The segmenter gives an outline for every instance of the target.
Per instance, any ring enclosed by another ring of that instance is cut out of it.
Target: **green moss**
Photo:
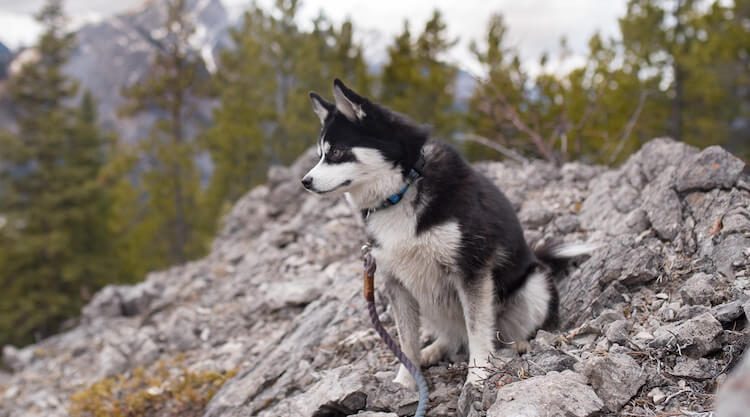
[[[234,370],[222,372],[206,371],[189,371],[184,364],[182,357],[158,362],[146,368],[139,367],[125,374],[103,379],[71,395],[69,412],[72,417],[185,417],[201,416],[206,405],[223,384],[237,372]]]

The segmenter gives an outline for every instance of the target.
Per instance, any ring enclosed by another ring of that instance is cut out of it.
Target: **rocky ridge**
[[[572,162],[559,168],[538,161],[523,165],[485,162],[475,166],[502,187],[518,211],[530,242],[551,238],[602,243],[600,249],[559,277],[563,326],[559,332],[539,332],[524,356],[503,349],[493,360],[492,376],[481,391],[462,389],[466,358],[458,356],[456,364],[442,363],[424,370],[430,386],[429,416],[517,416],[712,415],[716,390],[742,357],[750,335],[750,173],[744,162],[716,146],[701,151],[664,138],[649,142],[619,168],[610,170]],[[203,416],[408,416],[416,407],[416,394],[392,384],[396,362],[371,329],[361,292],[359,247],[363,240],[359,222],[343,200],[322,199],[301,192],[298,179],[315,161],[311,151],[289,168],[272,168],[268,183],[251,191],[235,205],[207,258],[152,274],[137,286],[111,286],[101,290],[84,310],[78,327],[23,349],[4,347],[3,358],[13,373],[0,375],[0,417],[67,416],[70,395],[100,379],[179,354],[194,370],[237,371],[206,406]],[[387,304],[379,292],[377,296],[383,322],[395,333]],[[725,384],[737,388],[743,379]]]

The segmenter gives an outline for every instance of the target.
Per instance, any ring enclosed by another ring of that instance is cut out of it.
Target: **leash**
[[[362,248],[364,264],[364,296],[368,305],[369,316],[376,331],[387,346],[407,369],[414,378],[418,386],[419,398],[418,406],[414,417],[424,417],[428,400],[428,387],[419,367],[414,365],[402,351],[398,345],[388,333],[381,323],[376,309],[374,293],[374,276],[376,269],[376,263],[374,258],[371,254],[369,245],[364,245]]]

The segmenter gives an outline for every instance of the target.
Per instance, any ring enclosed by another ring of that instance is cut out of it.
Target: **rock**
[[[656,387],[649,391],[648,396],[654,403],[655,404],[660,404],[665,401],[666,397],[667,397],[665,393],[658,387]]]
[[[711,312],[711,309],[709,307],[702,305],[684,305],[677,311],[675,319],[678,320],[686,320],[691,319],[700,315]]]
[[[519,214],[519,218],[523,224],[530,228],[538,228],[546,224],[554,217],[554,213],[549,210],[548,208],[541,204],[532,201],[530,204],[524,204],[520,213]]]
[[[562,372],[551,372],[544,376],[537,376],[507,385],[499,389],[497,393],[496,401],[487,412],[487,417],[533,417],[552,416],[591,417],[600,415],[604,405],[602,401],[596,394],[590,386],[586,385],[586,379],[579,374],[567,370]]]
[[[659,237],[665,240],[670,241],[676,237],[682,224],[682,208],[680,200],[677,194],[672,187],[672,183],[674,175],[674,168],[670,167],[659,174],[656,180],[650,183],[643,192],[645,199],[643,208],[646,212],[650,223]]]
[[[750,305],[750,299],[744,298],[714,307],[711,311],[712,315],[721,323],[730,323],[747,314],[743,308],[743,305]]]
[[[578,361],[576,358],[558,349],[549,349],[541,352],[532,354],[531,357],[532,366],[530,366],[530,373],[533,375],[542,375],[554,371],[561,372],[565,370],[572,370],[575,365]]]
[[[418,403],[419,397],[416,391],[404,387],[399,384],[391,383],[395,375],[388,373],[385,378],[380,378],[376,381],[371,381],[367,385],[366,389],[367,397],[367,409],[376,410],[388,409],[394,411],[399,415],[414,414]],[[436,388],[432,385],[431,391]]]
[[[616,320],[610,324],[607,328],[605,335],[608,340],[613,343],[617,343],[623,345],[628,341],[629,332],[632,327],[632,323],[626,320]]]
[[[660,327],[655,333],[655,339],[651,342],[651,346],[659,348],[666,347],[673,349],[694,358],[699,358],[720,349],[723,332],[722,325],[708,312],[689,320],[679,323],[675,323]]]
[[[133,286],[109,285],[96,294],[90,303],[84,307],[82,314],[86,319],[93,319],[103,317],[116,317],[120,316],[129,317],[135,316],[146,312],[150,306],[151,302],[159,296],[160,290],[156,285],[154,281],[149,280]]]
[[[553,222],[555,227],[560,233],[567,234],[572,233],[579,229],[580,223],[576,215],[564,215],[556,218]]]
[[[18,372],[31,365],[34,359],[34,354],[33,349],[26,348],[24,349],[19,349],[11,345],[5,345],[2,350],[2,360],[9,368],[15,372]]]
[[[745,163],[740,159],[734,156],[719,146],[710,146],[699,153],[694,155],[687,159],[678,172],[676,184],[677,191],[682,192],[694,190],[709,190],[715,188],[730,188],[735,185],[745,167]]]
[[[672,369],[671,374],[680,377],[685,377],[700,380],[709,379],[718,376],[720,369],[717,364],[716,361],[704,358],[695,359],[686,357],[678,357],[675,365]]]
[[[703,273],[698,273],[689,278],[681,287],[680,292],[683,302],[690,304],[698,304],[702,305],[706,304],[710,304],[714,291],[713,279],[710,275]]]
[[[399,417],[399,415],[395,413],[378,412],[368,411],[363,411],[365,412],[360,412],[356,414],[352,414],[348,417],[356,416],[357,417]]]
[[[614,415],[674,414],[682,410],[714,410],[713,391],[727,375],[714,375],[732,367],[738,353],[746,349],[748,329],[738,307],[748,316],[750,303],[742,296],[750,290],[750,220],[745,213],[750,204],[750,177],[743,174],[732,189],[719,185],[707,190],[677,190],[683,165],[699,151],[682,143],[661,139],[650,142],[614,170],[577,163],[565,164],[562,169],[538,160],[524,164],[487,162],[476,166],[502,188],[525,223],[528,242],[551,238],[567,242],[593,241],[603,245],[590,256],[578,258],[556,276],[560,298],[560,330],[538,332],[525,355],[498,356],[493,362],[498,371],[480,390],[462,389],[466,373],[463,355],[423,369],[430,386],[429,417],[498,415]],[[132,286],[110,286],[95,294],[79,323],[59,334],[24,348],[4,348],[11,375],[0,373],[0,417],[67,417],[72,394],[110,375],[128,379],[135,367],[151,368],[163,361],[182,357],[191,371],[236,372],[198,413],[204,417],[279,416],[412,415],[416,407],[417,393],[391,383],[398,363],[372,329],[361,293],[360,219],[342,199],[323,198],[302,192],[298,179],[318,160],[313,148],[290,167],[273,167],[267,184],[254,188],[238,201],[223,220],[223,226],[206,257],[148,275],[143,283]],[[394,338],[397,334],[390,307],[380,292],[382,281],[376,277],[378,313]],[[711,294],[687,279],[702,274],[711,278]],[[629,357],[639,362],[647,384],[637,389],[636,369]],[[596,390],[614,407],[626,401],[624,408],[610,413]],[[627,370],[624,384],[610,381]],[[591,374],[597,390],[588,385],[583,373]]]
[[[289,405],[289,415],[310,416],[323,416],[334,411],[338,413],[353,414],[365,408],[367,396],[363,391],[361,376],[351,372],[351,367],[342,367],[326,372],[318,382],[312,386],[293,403]]]
[[[634,359],[625,354],[612,353],[602,357],[595,356],[584,364],[584,372],[596,392],[610,411],[617,412],[634,396],[646,382],[646,374]]]

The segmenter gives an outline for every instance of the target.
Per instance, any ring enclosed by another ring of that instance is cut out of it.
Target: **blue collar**
[[[362,215],[365,220],[373,213],[397,204],[401,201],[411,185],[419,178],[422,176],[421,171],[425,162],[421,154],[419,159],[415,165],[415,167],[410,170],[407,176],[405,185],[396,193],[389,196],[377,206],[372,208],[362,209]]]

